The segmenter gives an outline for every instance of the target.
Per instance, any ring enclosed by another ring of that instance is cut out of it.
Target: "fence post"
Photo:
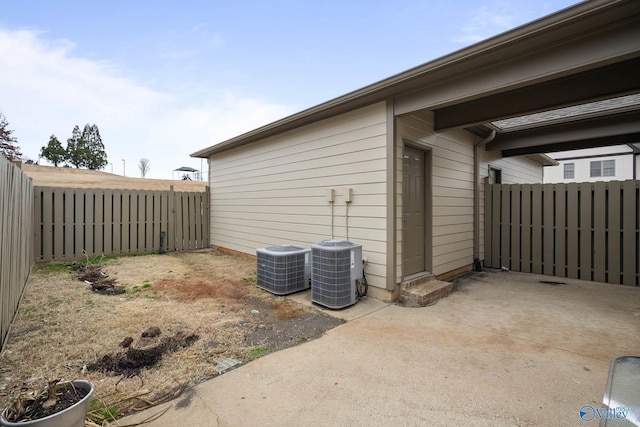
[[[168,252],[176,250],[176,223],[175,225],[176,217],[176,205],[174,187],[172,184],[170,187],[168,201],[169,205],[168,220],[167,247]]]
[[[210,187],[207,185],[206,190],[204,204],[203,220],[204,224],[203,228],[204,238],[205,243],[203,247],[208,248],[210,245],[211,240],[210,235],[210,224],[211,220],[210,213],[210,202],[211,204]]]

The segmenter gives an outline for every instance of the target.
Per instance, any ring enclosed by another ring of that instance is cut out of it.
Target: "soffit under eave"
[[[623,62],[525,87],[434,110],[434,130],[440,131],[458,127],[469,127],[505,119],[568,106],[573,106],[589,102],[640,92],[638,76],[640,72],[640,56]]]

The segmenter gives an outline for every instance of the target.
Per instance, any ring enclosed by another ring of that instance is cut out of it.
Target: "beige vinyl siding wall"
[[[433,114],[428,111],[420,111],[397,119],[397,164],[397,188],[398,194],[397,225],[397,282],[402,279],[402,159],[404,142],[409,141],[431,151],[432,166],[431,179],[433,225],[432,230],[432,274],[439,275],[473,264],[474,190],[474,174],[473,145],[481,139],[464,130],[454,130],[437,133],[433,132]],[[501,158],[499,152],[487,152],[482,147],[478,150],[480,179],[480,259],[484,259],[484,190],[482,185],[487,177],[489,166],[502,170],[502,183],[542,183],[542,165],[534,160],[523,156],[507,158]]]
[[[332,237],[331,205],[327,200],[327,190],[334,189],[336,195],[333,210],[333,238],[347,238],[345,192],[350,187],[353,192],[352,202],[348,207],[348,239],[363,245],[363,254],[368,260],[366,272],[370,284],[384,289],[386,284],[386,103],[378,103],[373,105],[331,118],[212,156],[209,160],[211,195],[211,244],[254,255],[257,248],[286,243],[307,246]]]
[[[430,112],[421,111],[397,119],[397,164],[397,183],[398,197],[397,222],[398,226],[397,235],[397,281],[401,281],[403,275],[402,270],[402,161],[404,141],[409,141],[431,151],[431,157],[432,225],[432,274],[440,275],[473,263],[473,136],[466,131],[460,130],[437,133],[433,132],[433,118]]]
[[[500,152],[490,152],[486,151],[481,147],[479,151],[480,171],[480,178],[483,180],[488,177],[489,166],[502,170],[502,184],[527,183],[541,183],[543,179],[543,166],[538,162],[525,156],[518,156],[514,157],[500,158]],[[485,182],[481,180],[481,185]]]

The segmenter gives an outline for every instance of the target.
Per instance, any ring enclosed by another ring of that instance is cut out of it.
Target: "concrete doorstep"
[[[450,295],[453,291],[453,283],[436,280],[432,274],[428,274],[402,283],[400,288],[399,303],[404,306],[411,307],[425,307],[434,304],[440,299]]]

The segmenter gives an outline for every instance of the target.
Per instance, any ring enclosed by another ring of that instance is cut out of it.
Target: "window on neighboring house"
[[[488,175],[489,180],[489,184],[500,184],[502,183],[501,176],[501,170],[493,167],[489,167],[489,177]]]
[[[607,161],[603,161],[603,176],[615,176],[615,160],[605,160]]]
[[[615,176],[615,160],[607,160],[603,161],[594,161],[590,162],[590,176],[592,177],[611,176]]]
[[[575,164],[573,163],[565,163],[564,166],[564,179],[574,179],[575,177]]]

